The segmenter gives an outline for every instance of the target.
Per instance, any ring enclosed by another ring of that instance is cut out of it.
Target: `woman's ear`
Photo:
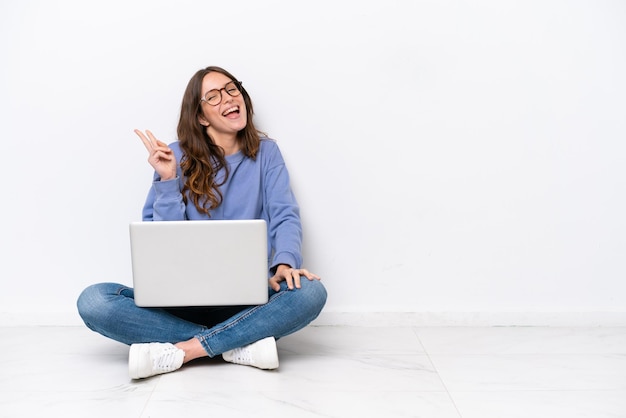
[[[198,116],[198,122],[202,125],[206,127],[208,127],[210,124],[207,119],[203,116]]]

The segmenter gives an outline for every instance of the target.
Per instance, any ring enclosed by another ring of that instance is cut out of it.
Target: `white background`
[[[193,72],[208,65],[221,65],[242,79],[254,102],[258,126],[278,141],[291,174],[295,192],[302,207],[306,267],[322,276],[329,291],[325,317],[343,314],[408,313],[466,319],[467,312],[522,323],[528,314],[598,315],[599,321],[626,321],[626,2],[616,0],[450,1],[253,1],[221,2],[201,0],[157,1],[1,0],[0,5],[0,91],[1,171],[0,312],[4,323],[78,321],[74,301],[84,286],[101,281],[131,282],[127,223],[137,220],[153,174],[134,128],[150,129],[166,143],[174,140],[182,93]]]

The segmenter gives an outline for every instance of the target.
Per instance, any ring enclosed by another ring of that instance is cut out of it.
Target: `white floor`
[[[139,381],[130,381],[127,375],[127,347],[108,340],[82,327],[45,327],[1,328],[0,417],[168,417],[176,416],[221,417],[361,417],[496,418],[626,417],[626,328],[529,328],[525,327],[459,328],[376,328],[312,326],[278,342],[281,365],[277,371],[266,371],[225,363],[221,359],[201,360],[173,373]]]

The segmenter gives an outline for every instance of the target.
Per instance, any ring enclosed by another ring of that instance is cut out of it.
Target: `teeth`
[[[225,116],[233,112],[238,111],[239,107],[237,106],[230,108],[223,112],[223,116]]]

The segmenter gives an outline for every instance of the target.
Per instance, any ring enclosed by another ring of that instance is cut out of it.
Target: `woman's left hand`
[[[269,283],[272,289],[276,291],[280,291],[280,282],[286,281],[289,290],[301,287],[301,276],[305,276],[309,280],[321,280],[321,278],[305,269],[296,269],[289,267],[291,266],[281,264],[277,267],[275,275],[269,279]]]

